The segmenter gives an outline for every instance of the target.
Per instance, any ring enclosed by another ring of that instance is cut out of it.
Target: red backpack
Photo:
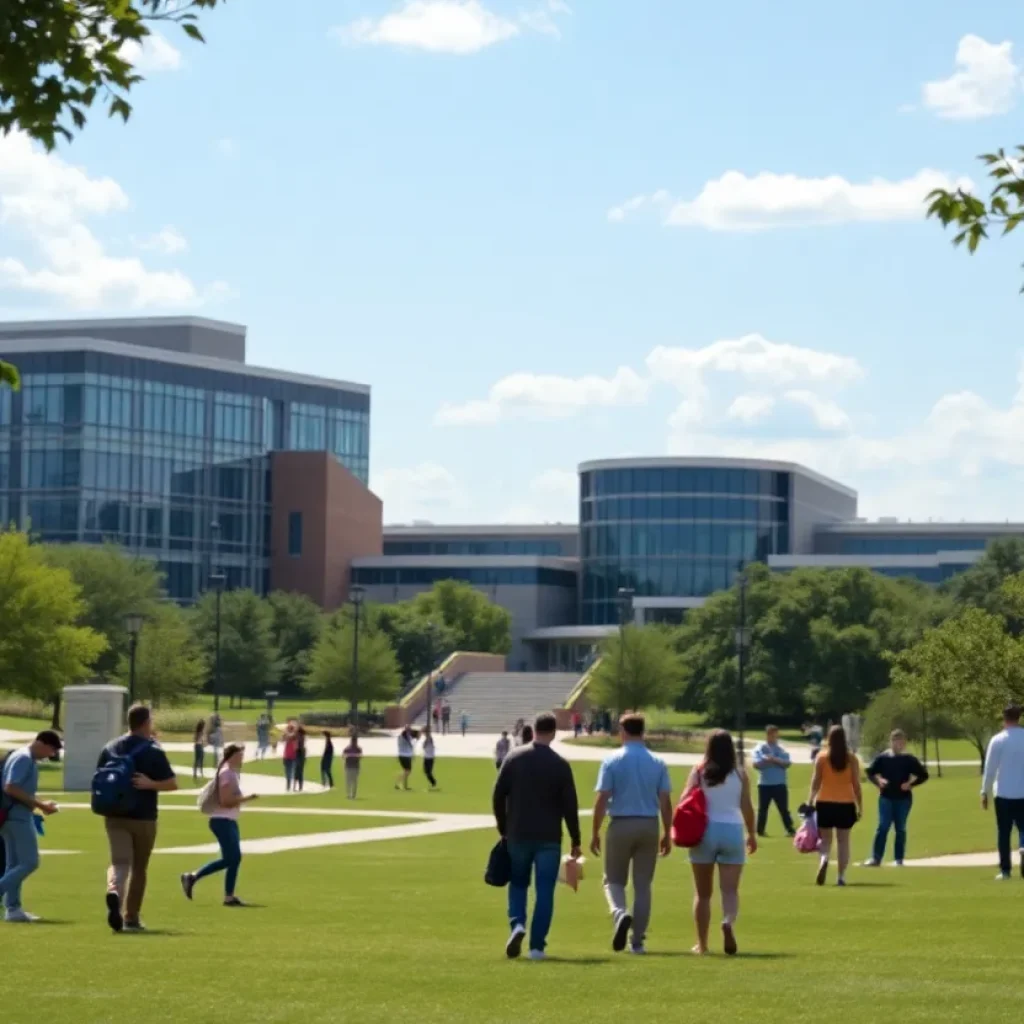
[[[703,839],[708,825],[707,802],[701,783],[701,774],[698,768],[696,785],[682,796],[674,812],[672,823],[672,839],[675,846],[685,848],[693,848],[699,846]]]

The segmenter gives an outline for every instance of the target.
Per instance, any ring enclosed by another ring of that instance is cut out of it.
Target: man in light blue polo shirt
[[[757,746],[753,754],[753,766],[759,775],[758,794],[757,834],[763,838],[766,834],[767,819],[772,802],[776,804],[783,821],[784,828],[789,836],[795,835],[794,823],[789,808],[787,775],[791,762],[790,756],[779,744],[779,730],[775,725],[769,725],[766,730],[766,740]]]
[[[627,714],[619,721],[624,746],[602,763],[597,782],[591,850],[596,857],[601,854],[601,827],[607,813],[612,818],[606,835],[604,889],[614,921],[613,948],[617,953],[625,949],[628,936],[632,930],[631,952],[642,955],[651,912],[651,888],[659,851],[666,857],[671,851],[672,802],[669,775],[664,762],[649,752],[644,742],[645,720],[641,714]],[[632,864],[634,906],[631,913],[628,908],[626,890]],[[662,824],[660,845],[658,825],[659,816]]]

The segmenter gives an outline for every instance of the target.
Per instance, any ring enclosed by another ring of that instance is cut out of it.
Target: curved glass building
[[[685,608],[730,585],[743,564],[805,548],[816,525],[849,520],[856,514],[856,492],[794,464],[752,460],[681,458],[607,460],[580,465],[580,499],[581,621],[587,625],[615,624],[619,615],[617,594],[621,587],[634,591],[637,606]]]

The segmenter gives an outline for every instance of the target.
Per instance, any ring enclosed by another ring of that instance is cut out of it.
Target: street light
[[[619,609],[619,623],[620,645],[618,671],[617,701],[620,706],[615,709],[620,715],[624,709],[621,707],[625,681],[625,667],[624,663],[625,647],[625,628],[627,623],[632,616],[633,606],[634,590],[629,588],[619,588],[617,594]]]
[[[427,676],[426,695],[426,727],[430,728],[431,723],[433,694],[432,692],[433,678],[437,658],[438,638],[438,625],[431,620],[427,627],[430,638],[430,664]]]
[[[124,628],[130,638],[129,700],[132,705],[135,701],[136,655],[139,634],[142,628],[144,619],[140,613],[127,613],[124,618]]]
[[[358,696],[359,674],[358,651],[361,607],[365,596],[365,589],[358,585],[352,585],[349,591],[349,600],[354,610],[354,627],[352,677],[350,724],[352,728],[358,729]]]
[[[209,578],[209,584],[215,591],[215,659],[213,689],[214,703],[214,714],[219,713],[219,708],[221,673],[221,600],[226,581],[225,574],[216,570],[216,563],[219,552],[219,540],[221,527],[218,521],[214,520],[211,524],[211,535],[213,547],[213,552],[211,558],[211,572]]]
[[[746,623],[746,596],[748,581],[746,575],[741,569],[737,580],[739,587],[739,614],[738,625],[735,632],[735,642],[738,658],[738,675],[736,721],[739,744],[739,759],[741,766],[744,762],[745,696],[745,676],[747,653],[751,644],[751,632]]]

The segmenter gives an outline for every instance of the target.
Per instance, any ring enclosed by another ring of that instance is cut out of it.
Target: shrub
[[[38,702],[12,696],[0,697],[0,716],[33,719],[40,719],[50,721],[52,709]]]
[[[351,717],[350,712],[303,712],[298,717],[299,723],[308,729],[346,729],[350,727]],[[375,712],[369,713],[360,711],[358,715],[358,727],[361,731],[380,728],[384,725],[383,715]]]

